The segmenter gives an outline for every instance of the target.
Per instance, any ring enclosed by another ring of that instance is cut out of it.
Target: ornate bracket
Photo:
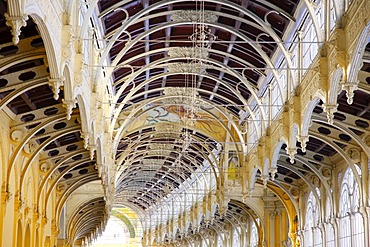
[[[298,137],[298,141],[302,144],[301,145],[302,152],[306,152],[307,142],[308,144],[309,138],[308,136],[303,136],[299,135]]]
[[[89,145],[90,159],[91,160],[95,159],[94,158],[94,155],[96,150],[96,146],[94,145]]]
[[[353,102],[354,95],[354,91],[358,89],[358,83],[348,82],[344,84],[342,84],[342,89],[346,91],[347,101],[347,103],[351,105]]]
[[[41,225],[41,227],[45,226],[47,224],[48,220],[46,214],[45,210],[44,212],[43,210],[41,221],[40,219],[41,223],[40,221]]]
[[[77,101],[75,100],[63,100],[63,105],[66,109],[67,113],[67,120],[70,120],[71,118],[72,112],[74,107],[75,109]]]
[[[52,233],[55,233],[53,234],[58,235],[60,233],[60,229],[55,220],[54,218],[51,223],[51,227]]]
[[[64,78],[49,78],[49,86],[53,87],[52,88],[52,90],[54,94],[54,99],[57,100],[58,100],[59,97],[60,87],[64,85]]]
[[[2,196],[2,205],[4,206],[9,202],[12,196],[12,194],[8,191],[4,189],[2,189],[1,198]],[[5,188],[4,186],[3,188]],[[3,207],[5,208],[7,207]]]
[[[270,166],[269,171],[271,174],[271,180],[274,181],[275,180],[275,176],[277,172],[277,167],[271,167]]]
[[[292,164],[294,163],[295,155],[296,153],[297,155],[297,148],[295,147],[287,147],[286,150],[287,154],[288,154],[290,159],[290,163]]]
[[[23,209],[25,205],[24,200],[22,200],[22,197],[20,193],[18,192],[17,191],[15,198],[14,203],[15,201],[14,205],[15,204],[14,206],[16,211],[18,211],[20,213]]]
[[[83,132],[82,131],[80,136],[83,140],[84,138],[84,148],[86,149],[88,148],[89,140],[89,133]]]
[[[269,177],[268,175],[261,175],[261,178],[263,182],[263,186],[265,190],[267,188],[267,184]]]
[[[338,104],[333,105],[327,104],[323,104],[323,108],[324,112],[326,112],[327,113],[328,123],[332,125],[333,123],[334,117],[334,113],[338,111],[337,110]]]
[[[14,44],[18,44],[20,40],[19,37],[21,33],[21,28],[26,26],[26,21],[28,20],[28,16],[27,15],[19,16],[12,16],[7,13],[5,13],[6,23],[7,26],[11,27],[11,32],[13,36],[13,40],[12,38]]]

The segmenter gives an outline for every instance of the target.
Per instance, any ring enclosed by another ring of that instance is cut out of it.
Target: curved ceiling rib
[[[168,182],[172,181],[173,186],[166,190],[173,190],[182,183],[186,182],[186,178],[196,171],[198,171],[200,176],[204,176],[203,160],[208,160],[212,165],[212,162],[207,155],[212,155],[210,147],[204,146],[209,141],[200,139],[196,137],[192,137],[193,142],[189,143],[184,151],[184,143],[176,143],[175,139],[155,137],[146,140],[145,136],[156,135],[155,131],[142,134],[137,133],[141,138],[135,139],[136,145],[129,148],[131,150],[135,150],[141,148],[134,153],[128,154],[124,156],[126,160],[121,162],[128,163],[120,170],[116,185],[117,187],[116,193],[118,194],[122,191],[127,191],[129,187],[135,189],[127,194],[134,193],[138,195],[142,194],[146,189],[141,187],[144,184],[136,184],[136,180],[145,181],[149,182],[154,180],[155,184],[150,186],[162,185],[158,187],[166,195],[170,192],[162,190],[168,186]],[[148,165],[153,167],[145,170]],[[217,158],[213,156],[213,161]],[[137,175],[141,172],[142,176]],[[151,172],[148,176],[144,175]]]
[[[224,21],[231,23],[231,22],[235,17],[237,22],[241,22],[244,20],[254,23],[258,27],[266,31],[268,33],[263,38],[274,37],[270,41],[266,40],[254,48],[259,50],[259,46],[264,47],[270,45],[275,42],[275,44],[281,45],[280,39],[274,32],[280,28],[284,28],[283,22],[286,25],[290,20],[285,18],[294,13],[295,4],[289,3],[292,8],[289,15],[285,12],[280,14],[275,11],[281,11],[281,8],[277,7],[269,9],[272,5],[266,6],[262,5],[259,3],[242,3],[242,6],[233,2],[226,1],[222,2],[222,7],[230,13],[230,17],[224,17],[225,20],[218,20],[219,25]],[[120,7],[113,7],[116,8],[125,9],[130,16],[124,23],[127,27],[131,25],[136,28],[134,34],[129,36],[133,38],[139,30],[138,27],[142,27],[145,33],[140,32],[141,37],[147,36],[145,32],[150,30],[150,28],[166,22],[159,22],[162,20],[157,16],[159,12],[155,12],[157,7],[163,7],[163,5],[172,5],[167,1],[148,5],[144,9],[140,3],[134,4],[135,3],[122,2]],[[124,44],[126,43],[125,38],[121,35],[123,30],[126,30],[126,35],[131,32],[130,28],[127,28],[123,25],[118,25],[118,20],[123,21],[124,18],[121,11],[111,11],[102,7],[104,4],[100,1],[101,10],[103,14],[101,18],[108,32],[114,27],[121,29],[115,35],[116,37],[108,43],[107,49],[104,52],[102,61],[104,60],[105,54],[116,60],[116,54],[112,50],[114,44],[120,53],[123,53],[125,49],[130,48],[126,46],[122,51],[117,45]],[[177,9],[172,8],[168,13],[168,17],[175,14],[179,11],[184,11],[180,8],[187,10],[196,9],[194,3],[192,7],[188,6],[180,1],[173,1],[173,6],[180,5]],[[208,0],[205,6],[206,11],[210,11],[220,7],[221,3],[214,3]],[[247,29],[243,29],[243,25],[237,24],[239,25],[231,25],[235,28],[239,28],[235,32],[236,35],[243,35],[244,30],[250,30],[250,24]],[[258,39],[262,37],[259,32],[255,36],[254,41],[257,37],[257,41],[247,42],[244,43],[253,46],[255,42],[258,43]],[[140,18],[138,17],[145,15],[148,19],[141,21],[147,23],[142,26],[140,22],[138,25],[135,21],[139,22]],[[265,21],[272,17],[276,18],[276,22],[269,23]],[[176,37],[172,31],[171,34],[171,39],[170,43],[175,41]],[[149,45],[145,45],[150,47],[145,48],[146,52],[153,49]],[[149,13],[152,9],[155,16],[151,17]],[[238,10],[244,18],[241,18],[239,14],[235,14]],[[234,44],[228,46],[228,49],[232,50]],[[254,12],[256,8],[259,10],[258,15]],[[230,41],[235,42],[235,35]],[[176,29],[176,27],[169,27],[166,29]],[[129,46],[134,45],[132,42],[128,42]],[[249,57],[251,53],[247,53],[245,57]],[[112,65],[117,65],[113,60]],[[181,38],[187,37],[182,34]],[[281,47],[284,53],[285,48]],[[275,31],[271,29],[271,25],[275,30]],[[235,46],[239,46],[239,41]],[[264,56],[264,51],[260,55]],[[167,41],[169,37],[165,37]],[[105,14],[104,11],[108,11]],[[222,32],[219,29],[218,32]],[[148,22],[150,23],[148,27]],[[160,40],[160,38],[155,40]],[[150,40],[144,42],[149,42]],[[227,39],[225,41],[227,44]]]
[[[317,199],[318,196],[314,188],[319,188],[321,183],[326,190],[326,194],[332,203],[334,200],[330,186],[327,181],[331,178],[333,170],[339,157],[346,162],[353,172],[358,183],[361,179],[355,166],[348,156],[349,150],[353,150],[354,154],[360,146],[364,153],[368,152],[368,148],[363,138],[370,133],[369,126],[370,115],[369,100],[369,92],[362,90],[355,91],[354,103],[351,105],[348,104],[345,92],[338,94],[338,110],[334,115],[334,120],[332,125],[328,125],[326,113],[323,110],[323,103],[320,101],[313,110],[312,119],[312,124],[309,129],[310,136],[305,153],[301,149],[297,149],[298,152],[295,158],[295,162],[291,165],[289,157],[285,152],[286,144],[282,145],[278,162],[278,168],[275,177],[275,181],[269,181],[268,183],[285,186],[289,192],[298,196],[298,188],[295,188],[299,180],[304,181],[311,189]],[[263,184],[263,180],[259,171],[258,174],[258,182]],[[365,72],[370,66],[366,62],[362,68]],[[369,82],[361,82],[363,89]],[[302,179],[303,175],[307,179]]]
[[[272,75],[277,83],[278,97],[283,98],[283,86],[280,81],[279,73],[272,62],[276,53],[285,60],[287,67],[291,68],[292,61],[282,40],[288,25],[295,21],[294,17],[299,1],[254,1],[236,0],[219,2],[215,0],[195,1],[172,0],[168,1],[118,1],[98,0],[97,5],[99,11],[98,18],[104,31],[102,35],[106,43],[96,70],[97,78],[103,71],[106,77],[99,82],[113,94],[109,103],[113,110],[109,132],[114,136],[116,154],[116,193],[117,205],[125,205],[146,212],[153,205],[163,202],[170,197],[177,198],[181,189],[194,190],[192,184],[199,180],[210,191],[214,183],[219,187],[227,161],[222,158],[235,155],[236,159],[242,160],[247,151],[247,145],[243,133],[248,119],[258,138],[267,123],[268,115],[262,96],[266,89],[268,75]],[[228,213],[218,212],[214,213],[216,223],[211,226],[221,230],[224,224],[237,222],[246,210],[241,209],[238,203],[230,202]],[[208,223],[203,222],[200,227],[206,232]],[[233,212],[233,208],[237,208],[237,214]],[[168,183],[175,186],[168,187]]]
[[[54,90],[50,72],[56,68],[50,68],[43,38],[39,32],[39,28],[31,17],[23,27],[17,45],[12,42],[11,30],[4,23],[0,32],[0,109],[9,120],[9,129],[10,141],[9,146],[12,150],[3,177],[6,192],[18,196],[19,200],[27,202],[27,197],[31,197],[29,180],[34,183],[35,195],[34,201],[35,213],[43,217],[47,217],[49,212],[55,219],[61,216],[50,211],[50,201],[60,201],[62,195],[72,180],[77,181],[87,175],[92,180],[100,180],[99,175],[95,167],[96,163],[94,157],[90,157],[89,153],[84,147],[81,133],[80,113],[77,105],[70,120],[66,118],[67,114],[63,103],[64,93],[63,88],[59,91]],[[95,214],[99,220],[93,223],[88,231],[78,233],[82,240],[104,224],[105,212],[99,211]],[[3,0],[0,4],[0,19],[5,22],[4,16],[7,9]],[[64,202],[58,207],[63,207]],[[105,199],[102,203],[105,207]],[[13,176],[18,176],[15,180]]]

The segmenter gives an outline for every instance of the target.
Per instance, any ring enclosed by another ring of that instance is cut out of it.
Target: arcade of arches
[[[110,216],[126,225],[128,237],[139,239],[142,246],[241,247],[247,246],[292,247],[328,246],[333,247],[370,246],[370,185],[368,180],[370,163],[370,0],[37,0],[0,0],[0,160],[1,166],[0,245],[6,247],[57,247],[88,246],[102,234]]]

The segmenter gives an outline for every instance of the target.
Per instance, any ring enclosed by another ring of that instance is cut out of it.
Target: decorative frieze
[[[156,129],[155,136],[158,137],[168,138],[172,138],[176,139],[179,138],[181,131],[183,127],[182,126],[178,124],[162,123],[155,126],[155,131]]]
[[[168,51],[168,53],[169,57],[174,58],[189,58],[193,59],[195,58],[202,59],[207,58],[209,57],[209,53],[204,49],[200,49],[196,47],[174,47],[174,48]]]
[[[149,156],[154,156],[158,155],[163,156],[168,156],[171,152],[172,149],[173,151],[174,145],[172,144],[154,143],[150,145],[150,149],[151,149],[148,153]]]
[[[200,104],[198,97],[199,94],[196,88],[195,88],[168,87],[164,89],[164,95],[169,96],[176,96],[169,99],[168,98],[168,103],[171,103],[175,105],[190,105],[195,106]]]
[[[158,167],[163,166],[164,162],[164,160],[162,159],[143,159],[141,162],[143,166],[142,167],[143,169],[150,170],[156,170]]]
[[[204,64],[196,63],[172,63],[167,65],[168,72],[172,73],[191,74],[198,74],[202,75],[206,74],[206,67]]]
[[[210,11],[204,10],[206,11],[188,10],[181,10],[174,12],[171,17],[171,20],[177,22],[189,22],[196,23],[209,22],[213,23],[217,22],[218,17],[215,13],[214,11]]]

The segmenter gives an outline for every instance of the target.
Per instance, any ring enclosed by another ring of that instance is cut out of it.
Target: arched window
[[[251,226],[250,230],[251,228],[250,239],[250,246],[252,247],[256,247],[258,244],[258,232],[257,227],[254,221],[251,221]]]
[[[340,220],[339,233],[340,245],[341,247],[354,246],[359,247],[364,246],[364,224],[362,215],[359,212],[360,203],[360,199],[359,186],[354,176],[352,169],[349,168],[345,173],[341,187],[340,199],[339,204],[339,216]],[[360,170],[356,165],[356,169]]]
[[[308,197],[306,209],[305,221],[304,234],[304,246],[307,247],[314,247],[322,246],[322,237],[320,228],[318,228],[319,218],[319,213],[317,201],[312,192],[311,192]]]
[[[219,235],[217,238],[217,247],[223,247],[223,236]]]
[[[324,25],[323,2],[322,0],[315,0],[317,1],[313,1],[314,8],[316,17],[317,17],[317,21],[319,26],[317,27],[321,29],[322,29]]]
[[[330,223],[331,217],[331,203],[329,198],[327,198],[326,201],[326,246],[329,247],[334,247],[335,245],[335,234],[333,225]]]
[[[240,246],[240,240],[239,231],[236,229],[234,229],[233,233],[232,246]]]
[[[206,247],[209,246],[208,243],[209,241],[205,239],[203,239],[202,243],[202,247]]]
[[[334,28],[337,21],[337,16],[335,8],[335,1],[331,0],[330,2],[329,0],[330,10],[330,24],[329,22],[330,27],[330,31],[332,31]]]

